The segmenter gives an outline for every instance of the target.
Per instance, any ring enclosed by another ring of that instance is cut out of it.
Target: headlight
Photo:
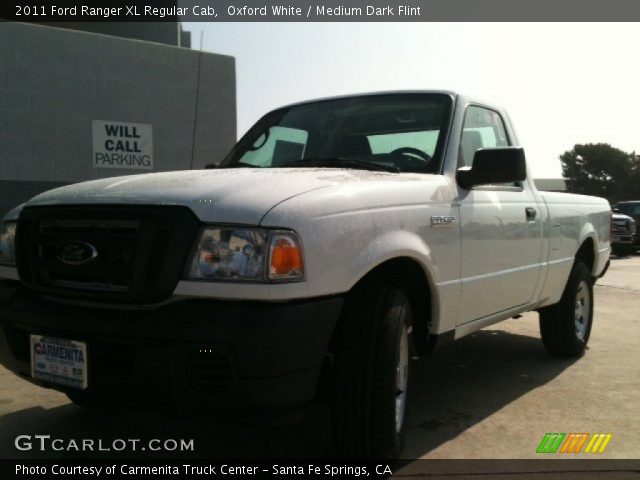
[[[0,226],[0,264],[15,266],[15,240],[16,222],[3,222]]]
[[[295,233],[288,231],[275,231],[263,229],[236,227],[206,227],[201,232],[194,251],[188,263],[185,276],[192,280],[224,281],[281,282],[299,281],[303,279],[303,264],[301,247],[299,239]]]

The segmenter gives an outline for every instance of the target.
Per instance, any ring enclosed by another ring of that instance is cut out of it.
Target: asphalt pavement
[[[572,458],[640,459],[640,296],[640,255],[627,258],[613,258],[609,272],[595,286],[595,319],[588,351],[578,360],[555,359],[546,353],[539,338],[537,314],[532,313],[486,328],[443,348],[434,355],[414,363],[407,422],[407,441],[403,457],[415,459],[532,459],[567,458],[565,454],[540,454],[535,451],[546,432],[612,433],[612,437],[604,452],[596,454],[574,454]],[[53,438],[102,439],[128,438],[195,439],[195,451],[183,454],[200,458],[278,458],[332,456],[327,411],[319,407],[310,409],[297,424],[259,426],[214,418],[192,418],[188,416],[144,411],[115,413],[93,412],[72,405],[64,394],[34,386],[0,367],[0,458],[19,458],[117,456],[117,452],[42,452],[35,450],[19,451],[15,446],[15,438],[20,435],[47,434]],[[138,451],[136,455],[144,458],[169,454]]]

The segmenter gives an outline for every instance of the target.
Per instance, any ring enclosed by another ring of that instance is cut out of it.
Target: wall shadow
[[[331,443],[330,418],[326,408],[318,406],[309,407],[300,421],[290,424],[263,426],[210,417],[188,417],[146,411],[113,413],[88,411],[70,404],[48,409],[40,407],[24,409],[0,417],[0,458],[187,458],[220,459],[333,457],[334,453]],[[538,338],[514,334],[499,330],[482,330],[441,349],[434,355],[414,363],[412,388],[407,417],[407,443],[402,457],[415,458],[425,454],[496,412],[526,393],[550,381],[572,364],[572,360],[559,360],[548,355]],[[17,451],[14,445],[15,436],[42,434],[64,439],[102,439],[104,446],[109,446],[115,438],[168,439],[195,439],[195,452],[175,452],[125,451],[89,452]]]

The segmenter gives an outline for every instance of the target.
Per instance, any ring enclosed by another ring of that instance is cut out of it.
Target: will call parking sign
[[[93,167],[100,168],[148,169],[153,170],[153,146],[152,125],[135,123],[98,120],[93,120]]]

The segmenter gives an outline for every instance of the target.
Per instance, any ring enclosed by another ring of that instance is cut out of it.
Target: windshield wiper
[[[262,168],[258,165],[254,165],[241,162],[235,162],[237,163],[232,163],[225,166],[219,166],[216,168],[221,168],[225,169],[232,168]]]
[[[297,167],[301,168],[324,167],[343,167],[366,170],[379,171],[384,171],[394,173],[399,173],[400,169],[394,166],[380,164],[351,158],[341,157],[327,157],[323,158],[319,157],[317,158],[307,158],[285,163],[278,166],[278,168]]]

